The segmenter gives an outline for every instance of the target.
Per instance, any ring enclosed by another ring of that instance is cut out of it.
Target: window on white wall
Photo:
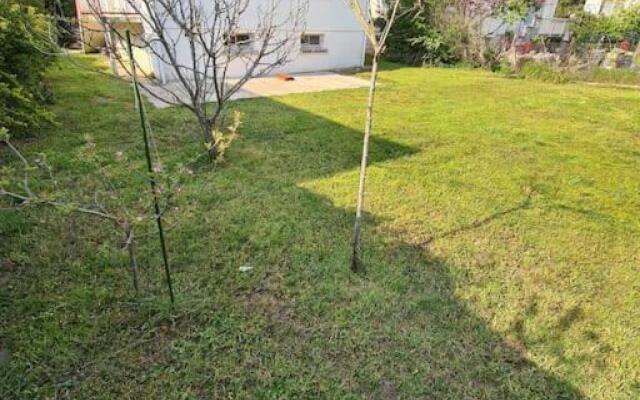
[[[305,33],[301,37],[301,51],[304,53],[325,52],[328,50],[324,46],[324,35],[320,34]]]
[[[233,49],[237,51],[248,51],[252,49],[253,41],[252,34],[248,33],[234,33],[228,35],[225,44]]]

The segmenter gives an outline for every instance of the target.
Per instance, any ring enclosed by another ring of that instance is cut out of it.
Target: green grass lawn
[[[629,69],[612,69],[610,70],[602,68],[598,68],[588,71],[583,71],[576,74],[575,79],[589,82],[618,84],[625,85],[630,85],[640,87],[640,71]]]
[[[178,301],[172,309],[166,298],[157,246],[150,236],[142,240],[139,257],[142,268],[143,298],[134,301],[125,254],[117,248],[118,237],[105,237],[104,228],[88,217],[65,218],[50,210],[24,211],[0,210],[0,312],[0,337],[11,358],[0,370],[0,398],[193,399],[197,398],[270,399],[330,398],[519,399],[638,399],[640,390],[640,93],[636,91],[508,79],[477,70],[403,68],[389,64],[381,75],[368,188],[365,252],[366,273],[354,275],[348,269],[366,89],[340,91],[238,101],[231,107],[243,113],[243,125],[223,168],[198,168],[178,196],[178,208],[168,215],[168,239]],[[63,64],[49,73],[58,98],[54,108],[60,124],[33,139],[16,143],[30,155],[46,151],[63,184],[84,188],[72,159],[86,133],[92,134],[105,154],[121,151],[144,167],[139,127],[129,85]],[[195,124],[184,109],[149,110],[160,152],[167,163],[186,161],[201,149]],[[147,195],[147,186],[123,173],[119,183],[130,196]],[[245,264],[254,268],[249,272],[238,271]]]
[[[535,79],[548,82],[560,83],[575,82],[580,82],[604,86],[619,87],[630,89],[640,89],[640,70],[628,68],[624,69],[607,69],[599,67],[585,70],[574,71],[568,70],[560,70],[545,64],[529,62],[525,64],[521,70],[517,72],[511,71],[501,71],[503,75],[528,79]]]

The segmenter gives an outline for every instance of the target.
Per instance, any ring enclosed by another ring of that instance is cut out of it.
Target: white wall
[[[603,0],[586,0],[584,7],[584,11],[593,14],[599,14],[602,8],[602,6]]]
[[[520,24],[520,22],[507,23],[503,20],[498,18],[490,17],[486,17],[482,23],[481,32],[483,36],[492,37],[499,37],[505,35],[506,32],[512,32],[517,29]]]
[[[554,18],[556,10],[558,4],[558,0],[545,0],[541,2],[540,7],[537,13],[538,16],[543,19],[549,19]]]
[[[302,32],[295,32],[295,48],[285,66],[271,73],[286,72],[291,73],[310,72],[361,67],[364,63],[365,34],[354,16],[346,0],[308,0],[308,9],[304,32],[323,35],[323,47],[327,51],[316,53],[300,53],[299,48],[299,37]],[[255,31],[260,20],[258,11],[261,5],[273,0],[250,0],[248,9],[242,16],[240,24],[243,32],[249,33]],[[246,69],[247,61],[238,58],[230,64],[228,71],[228,78],[243,76]],[[178,58],[187,65],[191,57],[187,41],[182,39],[178,41]],[[171,80],[172,76],[171,67],[156,59],[154,63],[156,67],[156,76]],[[291,9],[290,0],[284,0],[280,6],[283,15]],[[281,30],[280,35],[284,36],[292,33],[292,26]],[[170,34],[177,36],[179,29],[168,29]],[[212,2],[205,0],[200,0],[205,7],[211,6]],[[368,9],[368,0],[362,0],[363,8]],[[252,52],[246,52],[243,57],[250,58]]]
[[[584,8],[584,11],[593,14],[611,15],[617,10],[624,9],[632,7],[636,5],[640,5],[640,0],[586,0]]]
[[[363,32],[353,31],[327,31],[319,29],[314,29],[313,31],[307,30],[308,32],[324,34],[324,42],[323,47],[327,52],[311,53],[301,53],[298,46],[294,54],[293,60],[279,70],[292,73],[321,71],[362,67],[364,62],[364,53],[365,37]]]

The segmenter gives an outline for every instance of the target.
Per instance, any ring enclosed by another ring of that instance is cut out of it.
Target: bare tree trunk
[[[365,130],[361,163],[360,169],[359,186],[357,200],[356,216],[352,247],[351,271],[356,272],[360,269],[361,263],[361,236],[364,204],[365,198],[365,192],[366,170],[368,162],[369,142],[372,131],[373,121],[373,112],[376,87],[378,70],[379,53],[377,51],[373,57],[366,116]]]
[[[209,134],[211,141],[209,149],[209,155],[211,161],[215,161],[218,156],[218,145],[217,141],[218,139],[217,135],[221,134],[223,121],[222,115],[223,115],[223,107],[219,107],[214,111],[214,115],[210,118],[208,122],[209,126],[208,128]]]
[[[214,133],[214,125],[204,118],[200,118],[199,123],[201,127],[203,139],[205,145],[207,149],[209,156],[211,162],[215,161],[217,154],[215,138]]]

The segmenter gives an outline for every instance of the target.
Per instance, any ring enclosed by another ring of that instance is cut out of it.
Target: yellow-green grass
[[[621,69],[614,69],[596,68],[578,71],[560,71],[546,64],[536,63],[526,63],[518,73],[510,73],[515,77],[519,77],[527,79],[535,79],[543,81],[558,83],[575,82],[583,82],[591,84],[630,89],[640,89],[640,70],[631,68]]]
[[[11,359],[0,369],[0,398],[215,398],[636,399],[640,397],[640,140],[640,92],[509,79],[474,70],[422,69],[388,65],[381,74],[366,200],[365,273],[354,275],[348,269],[366,89],[307,94],[235,102],[231,108],[243,112],[243,125],[222,169],[197,168],[178,198],[178,209],[168,214],[168,240],[178,301],[174,309],[167,303],[154,236],[143,237],[139,256],[142,267],[143,299],[133,300],[126,255],[117,249],[118,236],[105,235],[105,227],[86,217],[65,217],[51,210],[0,210],[2,281],[0,334]],[[130,85],[64,63],[49,73],[58,99],[54,107],[60,123],[32,140],[16,142],[30,155],[46,151],[62,182],[82,191],[84,176],[72,160],[86,133],[92,134],[105,155],[123,151],[144,169],[142,146]],[[186,161],[201,150],[191,114],[181,109],[151,110],[149,114],[163,159],[168,164]],[[122,172],[119,183],[130,196],[147,194],[145,183]],[[78,58],[85,63],[96,63],[96,58]],[[249,272],[238,271],[244,264],[254,268]]]

